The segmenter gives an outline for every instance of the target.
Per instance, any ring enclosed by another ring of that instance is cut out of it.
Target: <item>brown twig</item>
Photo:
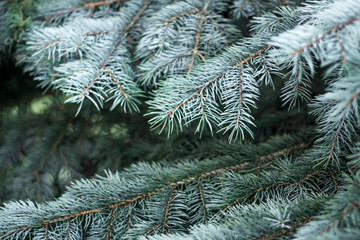
[[[329,166],[326,168],[328,169],[333,180],[336,186],[336,189],[339,190],[340,188],[340,187],[336,180],[334,175],[331,170]]]
[[[240,65],[239,68],[239,91],[238,89],[239,95],[239,106],[237,118],[236,123],[236,128],[238,128],[240,118],[242,107],[242,99],[243,101],[242,96],[242,65]]]
[[[72,219],[68,219],[67,229],[66,234],[66,240],[70,239],[69,238],[70,228],[70,220]]]
[[[105,71],[110,75],[112,79],[116,84],[117,86],[120,90],[123,96],[127,102],[129,102],[129,98],[127,96],[125,92],[119,83],[116,79],[114,75],[108,70]]]
[[[44,224],[42,225],[44,225],[48,223],[51,223],[65,220],[87,215],[95,213],[101,212],[107,209],[111,209],[126,205],[127,205],[134,202],[151,196],[152,195],[161,191],[163,191],[163,189],[159,189],[150,192],[133,197],[130,199],[122,201],[119,202],[103,208],[92,209],[83,211],[78,213],[74,213],[69,215],[63,216],[53,219],[41,222]]]
[[[202,183],[200,179],[198,177],[198,185],[201,201],[202,202],[202,206],[204,214],[204,224],[206,224],[207,214],[206,206],[205,201],[205,200],[202,187]]]
[[[114,219],[116,211],[116,208],[114,208],[111,210],[112,214],[111,212],[111,217],[109,222],[109,226],[107,232],[105,240],[109,240],[111,232],[112,227],[112,223]]]
[[[0,239],[4,237],[8,236],[21,231],[26,229],[30,229],[33,227],[27,226],[23,227],[22,227],[18,229],[8,232],[2,235],[0,235]]]
[[[338,43],[340,48],[340,52],[342,57],[342,61],[345,65],[347,62],[347,61],[345,57],[344,50],[341,40],[339,33],[339,30],[336,30],[337,40]]]

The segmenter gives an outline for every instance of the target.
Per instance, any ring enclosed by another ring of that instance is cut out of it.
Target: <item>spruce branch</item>
[[[90,17],[90,15],[94,13],[93,8],[98,7],[107,6],[118,3],[126,2],[127,0],[109,0],[90,2],[86,2],[79,0],[81,1],[69,1],[65,3],[68,3],[63,5],[61,4],[44,2],[43,4],[38,7],[39,12],[38,14],[38,18],[45,22],[47,26],[54,22],[59,22],[68,15],[70,15],[76,12],[82,12],[86,17]],[[87,12],[86,9],[90,9]]]
[[[163,79],[186,73],[190,74],[195,64],[215,55],[219,53],[240,35],[233,25],[229,24],[229,20],[216,13],[223,10],[227,3],[214,0],[211,1],[182,1],[174,4],[170,4],[153,16],[150,20],[152,23],[145,32],[142,37],[136,50],[136,57],[142,61],[138,68],[140,72],[139,76],[141,84],[152,87],[157,87],[158,82]],[[192,39],[190,44],[183,44]],[[178,46],[175,48],[170,48],[170,46]]]
[[[237,159],[228,158],[228,166],[224,165],[227,162],[215,160],[210,160],[203,162],[198,162],[200,169],[191,169],[194,163],[187,163],[189,172],[185,174],[181,173],[184,168],[174,167],[167,170],[153,166],[151,171],[161,172],[164,174],[159,183],[159,179],[152,177],[157,175],[155,172],[147,177],[137,176],[137,180],[129,175],[130,172],[137,173],[135,165],[133,170],[129,169],[129,173],[116,174],[114,175],[108,173],[108,177],[97,180],[83,180],[74,184],[69,188],[68,192],[59,199],[60,202],[49,202],[38,207],[36,211],[47,212],[45,219],[39,215],[35,219],[42,219],[40,226],[43,231],[36,233],[40,223],[29,224],[31,232],[25,233],[25,228],[20,225],[17,231],[11,230],[4,232],[5,236],[21,234],[41,234],[46,235],[51,239],[57,226],[63,228],[65,235],[69,234],[69,238],[74,234],[71,229],[72,221],[83,221],[81,219],[88,221],[95,221],[94,217],[98,215],[103,215],[106,221],[103,236],[108,236],[114,232],[110,228],[115,222],[114,218],[121,217],[116,214],[124,211],[119,209],[122,209],[136,202],[137,204],[133,206],[133,213],[140,211],[148,211],[156,216],[162,211],[153,211],[159,207],[164,209],[160,218],[149,215],[150,219],[146,220],[134,220],[132,228],[128,229],[128,237],[140,234],[152,233],[161,227],[161,231],[172,232],[180,230],[177,226],[181,226],[184,220],[180,220],[179,216],[183,216],[180,209],[183,209],[185,204],[183,195],[190,191],[195,191],[202,200],[198,204],[200,210],[206,196],[208,204],[213,205],[213,201],[219,200],[208,198],[211,196],[204,192],[209,190],[209,184],[214,184],[204,180],[213,177],[213,181],[221,177],[223,182],[234,181],[231,175],[225,173],[247,171],[243,168],[250,169],[255,169],[253,162],[239,164]],[[114,189],[108,189],[109,186],[124,188],[130,188],[121,190],[127,197],[118,195],[118,191],[114,191]],[[107,198],[106,204],[92,199],[97,196],[102,199]],[[129,227],[128,221],[125,221],[121,228]],[[199,179],[202,179],[202,190],[199,191]],[[204,216],[202,215],[196,222],[204,222]],[[152,226],[148,230],[144,231],[143,226]],[[155,189],[151,191],[146,191],[149,187]],[[151,223],[155,223],[161,219],[160,225]],[[6,208],[2,211],[11,211]],[[2,222],[7,219],[0,218]],[[84,203],[89,207],[82,206]],[[31,215],[37,216],[35,212]],[[165,171],[169,171],[168,176]],[[59,203],[61,206],[61,211],[59,208]],[[69,204],[66,208],[64,204]],[[133,190],[128,192],[131,187]],[[96,221],[102,221],[96,218]],[[176,175],[173,171],[178,172]],[[186,189],[185,193],[182,189]]]
[[[305,23],[282,33],[272,38],[270,43],[275,46],[270,55],[278,62],[283,70],[292,69],[287,75],[291,79],[284,84],[282,97],[285,104],[289,104],[289,109],[298,105],[299,100],[309,101],[311,96],[310,86],[311,84],[310,75],[314,74],[316,64],[315,60],[318,60],[322,66],[331,66],[328,75],[335,69],[341,73],[341,69],[345,69],[344,63],[348,64],[357,64],[357,60],[353,59],[349,49],[343,45],[340,39],[351,38],[347,29],[352,27],[352,25],[358,25],[359,13],[355,3],[353,1],[335,2],[328,5],[327,9],[313,13]],[[349,47],[359,45],[349,40]],[[329,15],[337,15],[332,22],[329,19]],[[338,13],[334,13],[340,9],[340,5],[342,10]],[[331,42],[332,47],[328,47]]]
[[[307,224],[298,231],[295,236],[295,239],[325,239],[335,235],[332,233],[337,232],[337,239],[347,232],[351,232],[352,233],[351,237],[358,237],[358,224],[359,206],[360,204],[358,187],[359,173],[357,172],[350,175],[343,175],[344,183],[341,189],[326,205],[322,212],[322,214],[315,218],[315,220]],[[344,197],[348,200],[343,202]]]
[[[213,124],[216,126],[226,126],[220,130],[226,132],[232,130],[229,139],[235,139],[239,136],[240,140],[244,138],[243,129],[251,133],[251,131],[244,123],[252,124],[252,117],[248,114],[250,107],[254,107],[254,100],[258,92],[256,82],[250,74],[250,69],[243,67],[244,64],[252,63],[255,58],[259,62],[266,74],[270,70],[265,63],[265,59],[262,54],[273,46],[268,46],[252,53],[247,56],[244,54],[244,50],[240,49],[235,52],[242,50],[241,54],[246,56],[242,59],[237,61],[231,66],[227,66],[225,72],[223,67],[218,66],[219,62],[230,61],[226,59],[234,56],[223,54],[223,59],[199,66],[193,74],[195,77],[188,77],[169,79],[158,91],[163,93],[159,97],[149,102],[151,108],[155,110],[151,114],[159,115],[150,120],[150,124],[154,127],[161,127],[161,132],[164,128],[169,127],[168,132],[171,133],[175,127],[181,129],[182,121],[184,121],[186,125],[195,120],[199,120],[197,131],[201,133],[206,123],[211,130]],[[227,107],[222,114],[229,117],[229,113],[234,114],[234,118],[227,117],[222,123],[215,119],[221,118],[217,104],[212,103],[216,100],[211,93],[219,91],[216,89],[219,89],[221,100]],[[184,89],[175,88],[179,97],[172,97],[171,106],[168,105],[164,107],[162,103],[165,91],[170,91],[166,94],[174,95],[174,89],[172,85],[179,81],[184,82]],[[209,74],[203,77],[203,84],[199,86],[195,80],[200,71],[203,72],[205,68],[209,68]],[[235,72],[237,76],[237,94],[233,93],[235,81],[228,81],[235,78]],[[197,87],[193,91],[189,91],[189,86]],[[191,115],[187,110],[193,111]],[[198,108],[201,113],[196,113]],[[234,52],[234,48],[228,51]],[[231,99],[237,96],[237,100]],[[190,119],[186,119],[190,116]],[[216,69],[220,70],[214,71]]]
[[[319,127],[318,130],[322,135],[317,141],[321,150],[324,150],[324,161],[327,165],[330,161],[334,161],[338,163],[338,154],[340,151],[340,146],[346,146],[351,147],[353,136],[358,130],[359,132],[357,119],[359,116],[359,108],[358,104],[360,93],[360,88],[358,78],[359,73],[356,71],[347,77],[339,80],[331,85],[329,91],[323,95],[317,97],[311,105],[317,108],[312,113],[318,116],[318,123]]]

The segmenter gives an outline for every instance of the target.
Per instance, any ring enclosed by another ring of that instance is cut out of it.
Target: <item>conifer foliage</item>
[[[2,124],[0,143],[0,199],[0,239],[252,239],[360,239],[360,0],[280,1],[237,0],[233,1],[203,0],[136,0],[74,1],[34,0],[0,2],[0,51],[13,53],[18,63],[45,91],[51,103],[43,111],[22,113],[23,107],[2,109]]]

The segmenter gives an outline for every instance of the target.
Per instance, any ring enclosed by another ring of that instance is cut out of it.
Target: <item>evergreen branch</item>
[[[358,99],[360,95],[360,91],[358,87],[358,82],[351,76],[344,79],[344,82],[338,82],[334,84],[333,88],[343,88],[344,84],[349,84],[351,93],[347,93],[349,98],[336,99],[336,102],[331,104],[333,107],[333,109],[338,109],[339,106],[341,112],[338,114],[336,119],[332,118],[329,122],[325,122],[325,119],[330,117],[331,113],[327,116],[322,116],[320,112],[313,112],[319,115],[321,120],[320,125],[326,128],[330,124],[336,128],[332,131],[325,134],[331,136],[331,140],[329,143],[329,151],[326,156],[326,163],[333,159],[336,151],[338,151],[337,143],[344,135],[347,137],[346,141],[350,141],[351,135],[347,134],[349,127],[353,124],[351,115],[353,111],[357,112],[356,107],[354,104]],[[314,104],[314,106],[328,99],[326,94],[318,99],[319,102]],[[330,106],[326,106],[322,111],[323,111]],[[323,141],[321,137],[318,141],[319,142]],[[348,125],[349,122],[351,125]],[[356,131],[355,129],[352,131]],[[332,95],[328,94],[330,96]]]
[[[198,186],[201,200],[202,204],[202,206],[204,214],[204,224],[206,224],[207,214],[206,206],[204,197],[203,190],[201,184],[202,184],[200,178],[198,178]]]
[[[59,16],[76,11],[83,8],[90,8],[97,7],[105,5],[109,5],[118,2],[123,2],[128,0],[103,0],[105,1],[93,2],[85,3],[85,4],[81,6],[75,7],[65,10],[59,12],[45,17],[45,21],[46,19],[48,22],[52,19],[57,16]]]
[[[259,10],[257,6],[254,1],[255,0],[251,0],[251,2],[255,10],[257,16],[259,17],[261,15]]]
[[[308,218],[310,219],[304,219],[304,221],[302,221],[294,225],[287,229],[281,229],[268,235],[260,237],[255,240],[269,240],[278,238],[282,236],[286,236],[290,233],[294,233],[300,227],[301,227],[306,224],[314,220],[313,218]]]
[[[261,166],[259,165],[262,163],[268,160],[275,159],[280,157],[288,153],[291,153],[301,149],[307,148],[310,144],[308,143],[302,143],[297,145],[296,145],[289,148],[285,149],[272,153],[268,155],[262,156],[258,158],[259,162],[259,163],[256,169],[255,175],[258,176],[260,172],[261,169],[266,167],[273,163],[274,162],[270,161]]]
[[[333,180],[335,185],[336,185],[338,191],[340,188],[340,187],[336,180],[334,175],[329,166],[327,166],[327,170],[328,169]]]
[[[161,227],[161,224],[159,224],[154,227],[148,230],[143,236],[147,236],[160,227]]]
[[[85,111],[73,122],[69,121],[71,114],[59,110],[59,105],[39,114],[33,114],[21,122],[23,108],[31,113],[34,105],[3,110],[4,119],[0,133],[0,164],[6,176],[0,176],[0,222],[0,239],[124,239],[173,240],[196,239],[252,239],[293,238],[298,240],[344,238],[359,239],[360,211],[359,133],[360,103],[359,61],[360,39],[360,7],[355,0],[310,0],[299,6],[300,0],[239,0],[231,1],[209,0],[140,0],[98,0],[87,2],[76,0],[34,2],[34,9],[22,7],[32,2],[18,0],[0,5],[0,49],[8,36],[17,35],[11,41],[17,49],[16,57],[43,87],[59,89],[67,95],[66,102],[78,103]],[[89,99],[96,107],[113,109],[120,104],[125,111],[141,111],[140,98],[148,99],[151,127],[163,132],[186,131],[183,137],[173,136],[165,141],[162,136],[148,138],[137,116],[123,119],[116,110],[103,116],[87,108]],[[59,199],[37,204],[30,201],[6,202],[18,194],[45,201],[59,195],[70,181],[82,175],[93,176],[98,170],[111,166],[111,170],[90,179],[79,180],[71,184]],[[223,133],[230,142],[239,137],[239,143],[231,144],[222,140],[208,140],[214,131]],[[192,127],[204,140],[188,140],[186,127]],[[292,108],[298,106],[299,112],[279,110],[282,102]],[[297,134],[271,138],[274,133],[291,131]],[[134,161],[139,161],[121,172],[114,171]],[[239,19],[233,26],[229,15]],[[28,19],[39,20],[43,15],[43,20],[27,24]],[[239,38],[240,29],[249,37]],[[306,117],[309,110],[317,118]],[[7,27],[16,33],[3,33]],[[154,160],[162,158],[162,162],[146,163]],[[278,77],[285,79],[284,83],[277,81]],[[252,131],[256,124],[259,131]],[[249,136],[253,138],[242,143]]]
[[[117,32],[120,30],[103,30],[105,31],[101,31],[89,32],[84,35],[89,36],[90,36],[102,34],[107,34]]]
[[[73,219],[79,219],[90,215],[99,214],[102,212],[110,216],[110,223],[115,221],[111,217],[116,208],[127,205],[128,206],[135,202],[145,198],[147,198],[156,193],[163,192],[171,187],[171,191],[167,197],[162,223],[160,225],[156,225],[144,234],[148,235],[163,225],[164,231],[166,230],[172,233],[172,230],[167,222],[170,221],[170,211],[171,205],[177,196],[173,197],[175,189],[183,185],[193,182],[198,182],[193,186],[198,189],[201,187],[200,194],[201,201],[199,205],[205,208],[205,200],[203,190],[201,186],[199,186],[199,180],[211,176],[218,176],[227,181],[234,182],[234,179],[228,178],[232,175],[224,174],[219,175],[219,173],[233,172],[241,169],[250,164],[246,162],[239,164],[226,166],[220,168],[212,163],[200,162],[200,164],[204,164],[207,169],[212,168],[213,170],[204,170],[200,168],[201,170],[192,171],[185,175],[190,175],[191,177],[185,178],[177,173],[171,173],[176,169],[180,169],[182,168],[176,167],[168,173],[171,174],[163,180],[168,183],[166,186],[145,194],[139,194],[134,197],[128,197],[127,200],[116,200],[119,202],[109,205],[102,203],[103,206],[99,208],[92,208],[84,211],[76,212],[66,215],[61,216],[48,220],[44,220],[40,223],[44,226],[65,221],[69,222]],[[251,195],[271,189],[275,189],[283,187],[286,183],[273,185],[267,187],[257,188],[251,191],[251,193],[245,196],[249,197]],[[98,186],[89,185],[89,190],[95,188],[100,187],[99,191],[103,191],[102,183],[100,181]],[[172,183],[166,179],[173,175],[178,175],[177,180]],[[80,189],[85,192],[89,191],[85,189],[80,185],[73,187],[73,190]],[[72,196],[72,194],[77,195],[78,193],[74,192],[64,196],[64,200]],[[144,178],[145,182],[151,185],[152,180]],[[128,175],[129,177],[136,173],[136,169],[132,171],[130,168],[131,175]],[[151,170],[149,172],[150,176],[158,175],[153,173],[152,174]],[[104,236],[109,233],[109,227],[108,227]],[[99,195],[103,196],[103,193],[100,192],[94,195]],[[93,197],[94,193],[88,193]],[[173,219],[171,225],[175,225],[174,224]],[[239,161],[232,160],[234,163]],[[95,204],[96,207],[101,204]],[[125,173],[124,177],[128,178]],[[274,150],[274,152],[278,152],[278,150]],[[174,207],[174,211],[178,210]],[[207,214],[205,210],[203,214]],[[241,176],[241,173],[236,175]],[[157,198],[162,197],[157,195]],[[131,182],[129,186],[133,185]],[[247,179],[246,175],[244,179]]]
[[[311,47],[316,43],[317,43],[322,40],[327,36],[334,32],[337,32],[347,26],[360,19],[357,17],[353,17],[355,18],[352,18],[346,22],[340,25],[336,26],[332,28],[327,32],[318,37],[310,42],[304,46],[296,50],[292,53],[291,52],[290,56],[294,56],[302,52]]]
[[[237,117],[236,122],[236,129],[239,125],[240,115],[241,114],[242,102],[242,67],[240,64],[239,69],[239,91],[238,89],[239,93],[239,108]]]
[[[70,219],[68,219],[67,227],[66,234],[66,240],[70,239],[69,238],[70,228]]]
[[[287,237],[284,234],[290,235],[308,221],[313,220],[312,215],[314,209],[322,208],[321,202],[317,199],[290,202],[286,201],[282,202],[278,202],[271,200],[266,203],[241,205],[235,208],[230,212],[225,214],[225,218],[217,219],[213,219],[210,223],[198,225],[190,229],[189,233],[176,234],[148,237],[149,240],[169,240],[198,239],[211,239],[214,235],[220,239],[237,239],[241,240],[252,239],[270,239],[273,233],[275,238],[277,235]]]
[[[245,162],[245,163],[235,165],[226,167],[224,168],[215,169],[211,171],[208,171],[198,174],[197,177],[190,177],[186,179],[181,180],[174,183],[171,182],[167,183],[172,187],[179,187],[177,186],[185,185],[191,182],[196,181],[197,178],[204,178],[218,175],[219,173],[223,173],[231,171],[236,171],[241,169],[248,165],[250,163]]]
[[[358,234],[357,232],[359,224],[359,216],[360,196],[359,187],[360,179],[359,170],[357,172],[351,175],[343,175],[343,184],[341,190],[334,195],[327,203],[321,214],[314,218],[318,221],[313,221],[299,229],[296,234],[295,238],[300,240],[301,239],[330,238],[335,234],[340,237],[350,232],[349,238],[357,238]]]
[[[45,240],[48,240],[48,230],[49,226],[48,222],[45,226]]]
[[[263,64],[265,70],[268,75],[270,75],[270,72],[264,59],[264,58],[261,53],[259,55]]]
[[[224,44],[227,46],[225,47],[229,47],[229,43],[226,40],[226,34],[223,28],[218,24],[216,22],[214,18],[211,17],[209,18],[211,22],[217,26],[217,30],[222,34],[220,35],[224,37]],[[200,56],[203,60],[205,63],[205,60],[200,53]]]
[[[0,235],[0,238],[2,238],[13,234],[24,230],[26,229],[30,229],[33,228],[29,226],[26,226],[22,227],[18,229],[11,231],[2,235]]]
[[[340,120],[337,127],[334,135],[333,138],[330,150],[330,154],[329,152],[327,159],[328,161],[332,159],[334,153],[335,147],[340,131],[342,125],[344,120],[345,115],[343,115]]]
[[[172,197],[175,189],[174,186],[171,190],[166,206],[166,207],[164,215],[164,219],[162,225],[164,229],[163,232],[164,233],[165,228],[168,227],[167,224],[169,213],[171,202],[173,201]],[[169,227],[169,229],[171,233],[171,229]]]
[[[57,40],[52,42],[44,44],[43,43],[43,47],[46,48],[53,45],[57,43],[63,42],[66,40]]]
[[[282,183],[284,184],[276,184],[266,187],[253,190],[251,193],[247,194],[227,205],[221,212],[223,214],[231,208],[239,203],[240,203],[247,198],[249,198],[251,196],[260,192],[262,192],[266,191],[270,189],[276,188],[289,186],[291,184],[287,183]]]
[[[259,157],[258,159],[262,162],[267,160],[272,159],[285,155],[285,154],[297,151],[297,150],[306,148],[311,144],[307,143],[300,143],[300,144],[293,146],[292,146],[289,148],[283,149],[279,151],[272,153],[268,155]]]
[[[105,69],[107,63],[116,49],[123,40],[123,38],[121,35],[115,44],[114,44],[107,57],[104,61],[97,73],[93,79],[85,89],[78,97],[80,99],[81,99],[88,93],[90,89],[95,83],[99,76],[100,76],[101,72],[100,70]]]
[[[120,90],[126,101],[129,102],[129,99],[125,93],[125,92],[119,83],[116,79],[114,75],[108,70],[105,71],[111,76],[111,77],[114,81]]]
[[[340,47],[341,57],[342,55],[342,60],[343,64],[346,64],[347,63],[347,59],[346,61],[343,45],[341,39],[340,40],[339,30],[336,30],[336,34],[338,43]]]
[[[205,17],[205,12],[206,12],[208,7],[210,3],[210,0],[206,2],[201,12],[202,12],[198,25],[198,29],[196,34],[194,47],[192,50],[192,56],[191,60],[187,74],[190,74],[192,68],[196,57],[198,53],[198,45],[200,40],[200,36],[202,27]]]
[[[291,185],[298,186],[309,180],[311,178],[324,169],[321,166],[320,168],[309,174],[300,180],[294,183],[279,183],[265,187],[256,189],[249,193],[234,201],[226,206],[221,212],[222,213],[223,213],[227,211],[234,206],[255,194],[257,194],[260,192],[264,192],[270,189],[276,189],[282,187],[290,186]],[[290,195],[291,191],[291,189],[289,192]]]
[[[309,180],[309,179],[313,177],[321,171],[323,170],[323,167],[321,167],[319,168],[313,172],[309,174],[304,178],[294,184],[295,185],[300,185],[304,183],[304,182]]]
[[[360,198],[359,200],[350,205],[350,207],[345,210],[345,211],[341,213],[340,218],[335,220],[320,233],[320,234],[324,234],[324,233],[329,231],[335,224],[344,219],[347,215],[353,211],[358,207],[360,206]]]
[[[108,54],[107,58],[104,61],[100,68],[100,69],[94,78],[87,87],[79,96],[78,98],[80,99],[84,97],[89,91],[90,89],[95,83],[99,76],[100,76],[101,72],[100,70],[105,69],[106,66],[111,57],[117,48],[123,40],[123,36],[120,36]],[[126,35],[137,21],[138,21],[141,15],[147,7],[150,4],[151,0],[147,0],[140,9],[137,14],[133,19],[127,26],[123,31],[123,35]]]
[[[246,58],[236,63],[235,67],[236,67],[248,62],[254,58],[265,52],[273,47],[273,45],[269,45],[265,47],[256,52],[255,53],[250,55]]]
[[[286,5],[288,2],[288,0],[284,0],[278,7],[279,8]]]
[[[192,56],[188,71],[187,73],[190,74],[192,68],[196,57],[197,56],[198,46],[200,38],[201,29],[203,22],[205,18],[205,15],[203,14],[202,13],[199,22],[199,27],[196,35],[194,48],[193,48],[192,52]]]
[[[190,56],[189,55],[190,52],[191,54],[191,50],[189,50],[189,51],[182,55],[180,55],[163,64],[148,72],[147,74],[151,74],[169,65],[182,58]]]
[[[136,57],[143,60],[139,67],[141,71],[141,81],[143,85],[149,85],[156,87],[158,81],[174,76],[187,73],[190,74],[198,61],[207,59],[220,53],[228,45],[228,41],[234,41],[239,34],[229,22],[227,19],[217,13],[225,6],[219,1],[205,1],[188,1],[178,2],[169,5],[156,14],[151,21],[153,24],[145,33],[136,50]],[[182,44],[188,39],[193,39],[193,44]],[[175,48],[170,48],[169,45],[179,46]],[[187,57],[189,52],[191,57]]]
[[[171,117],[174,112],[181,107],[186,103],[192,99],[198,94],[200,94],[203,90],[207,88],[223,77],[227,72],[223,72],[214,79],[207,83],[196,91],[196,92],[191,95],[191,96],[184,100],[178,105],[173,109],[164,115]],[[272,47],[271,45],[268,46],[258,51],[244,59],[236,63],[235,66],[236,67],[248,62],[259,55]]]
[[[111,211],[111,217],[109,222],[109,226],[107,232],[107,234],[105,239],[108,240],[109,240],[111,232],[112,227],[112,223],[114,220],[115,215],[116,211],[116,208],[113,208]]]
[[[165,190],[165,188],[162,188],[143,194],[133,197],[130,199],[113,204],[106,207],[86,210],[81,212],[75,213],[69,215],[63,216],[49,220],[43,221],[42,224],[43,226],[47,226],[50,224],[61,221],[73,219],[79,217],[101,212],[107,210],[112,210],[118,207],[130,204],[136,201],[149,197],[154,194]],[[154,229],[150,229],[147,234],[149,234],[157,228],[161,226],[165,226],[169,212],[171,202],[171,198],[172,194],[176,187],[187,184],[191,182],[196,180],[196,177],[192,177],[190,178],[181,180],[175,183],[169,183],[170,188],[171,186],[172,191],[169,198],[168,204],[167,204],[164,216],[164,221],[162,225],[154,227]],[[241,164],[218,169],[212,171],[199,174],[197,178],[201,178],[218,175],[217,174],[229,171],[235,171],[244,167],[246,163]],[[18,232],[31,227],[23,227],[18,229],[4,235],[3,236]]]
[[[183,101],[172,110],[164,115],[170,117],[171,117],[174,112],[181,107],[186,103],[195,97],[196,95],[201,93],[203,89],[204,89],[210,86],[223,76],[226,73],[224,73],[220,75],[220,76],[206,84],[206,85],[200,88],[193,94],[190,97]]]
[[[163,22],[166,24],[170,23],[176,19],[189,14],[191,13],[195,13],[199,11],[199,9],[196,8],[189,10],[183,12],[171,17],[171,18]]]
[[[128,33],[133,26],[134,25],[135,25],[140,18],[143,13],[148,6],[150,4],[151,0],[146,0],[148,1],[145,1],[143,5],[140,9],[137,14],[134,18],[128,25],[124,30],[123,33],[124,35]]]
[[[239,11],[240,12],[245,8],[249,1],[250,0],[245,0],[243,4],[240,6]]]
[[[50,224],[55,222],[62,221],[79,217],[95,213],[97,213],[101,212],[105,210],[110,210],[115,209],[118,207],[127,205],[139,200],[150,197],[150,196],[163,190],[164,189],[160,189],[149,192],[133,197],[130,199],[113,204],[103,208],[92,209],[64,216],[45,221],[42,222],[43,225]]]

